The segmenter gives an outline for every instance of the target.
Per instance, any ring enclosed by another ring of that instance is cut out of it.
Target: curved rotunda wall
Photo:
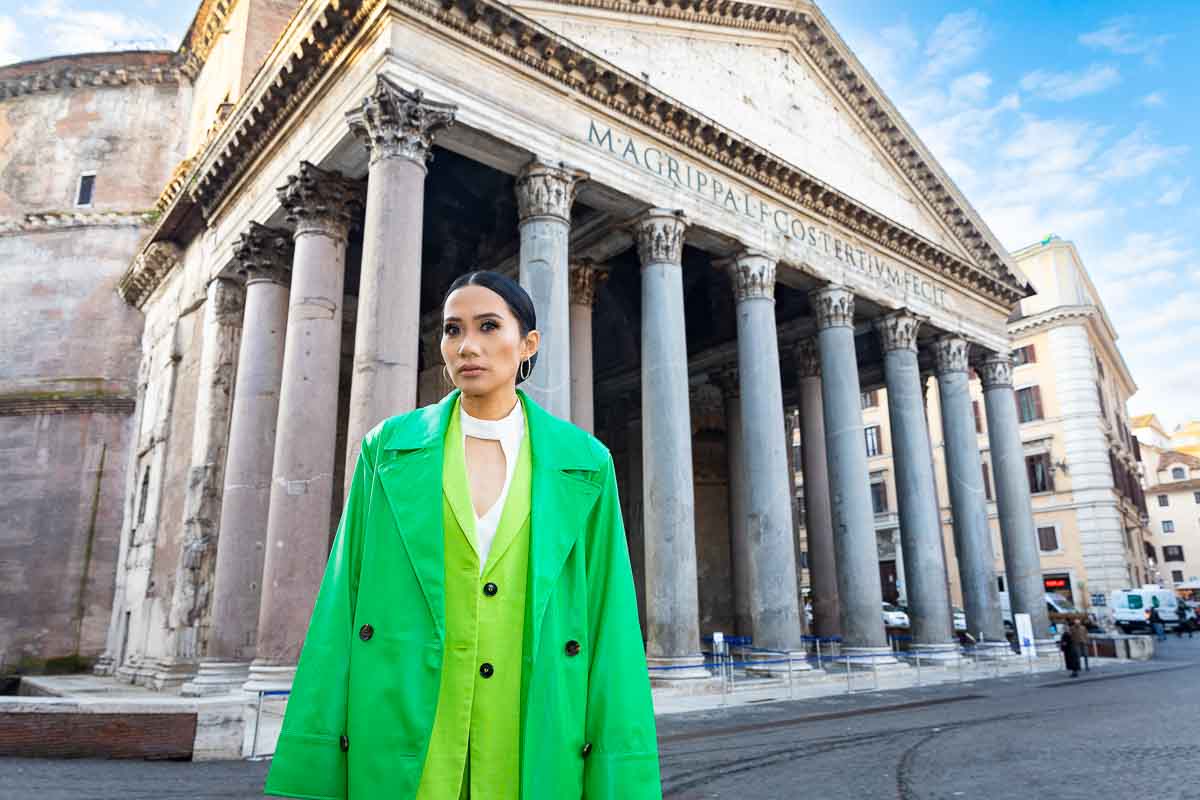
[[[141,352],[142,315],[119,297],[115,288],[149,227],[158,194],[180,158],[188,90],[172,52],[129,52],[61,57],[0,67],[0,339],[0,474],[0,649],[0,674],[78,668],[102,653],[110,613],[123,513],[122,507]]]

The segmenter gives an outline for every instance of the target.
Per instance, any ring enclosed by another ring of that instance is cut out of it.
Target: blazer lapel
[[[470,495],[470,490],[466,470],[461,423],[458,412],[458,406],[456,402],[450,414],[444,440],[444,456],[443,487],[446,498],[457,520],[461,531],[479,560],[480,554],[475,527],[475,517]]]
[[[517,537],[530,513],[531,473],[531,464],[529,436],[525,435],[519,448],[516,467],[497,529],[484,570],[485,576],[491,572]]]
[[[525,407],[532,461],[530,575],[528,588],[532,626],[531,653],[538,653],[542,622],[551,592],[573,547],[585,531],[587,518],[601,489],[599,484],[589,478],[596,466],[580,453],[590,446],[577,429],[555,418],[518,390]]]
[[[445,639],[445,592],[443,524],[443,448],[444,434],[458,395],[456,390],[438,403],[408,416],[384,433],[382,454],[376,467],[376,474],[393,516],[394,522],[421,587],[439,639]]]

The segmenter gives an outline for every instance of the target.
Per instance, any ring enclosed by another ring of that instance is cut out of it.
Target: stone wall
[[[149,211],[180,156],[181,104],[187,93],[170,53],[141,52],[57,58],[0,68],[0,265],[0,455],[0,641],[0,673],[82,668],[103,652],[117,567],[136,400],[142,315],[119,299],[115,289],[150,221]],[[80,175],[96,175],[91,204],[77,205]]]

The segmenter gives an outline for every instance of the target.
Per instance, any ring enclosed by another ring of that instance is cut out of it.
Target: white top
[[[506,475],[501,493],[488,511],[481,517],[475,514],[473,501],[471,505],[475,520],[476,538],[479,550],[481,575],[487,562],[489,552],[496,533],[515,471],[519,451],[525,432],[525,420],[522,405],[519,399],[505,418],[497,420],[485,420],[472,417],[460,403],[460,418],[465,453],[466,437],[499,441],[506,463]]]

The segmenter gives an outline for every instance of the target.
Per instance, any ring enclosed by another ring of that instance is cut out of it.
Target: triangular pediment
[[[991,232],[812,3],[713,4],[697,0],[669,0],[651,3],[625,0],[528,0],[511,4],[517,11],[701,114],[929,242],[1018,286],[1028,283]]]

